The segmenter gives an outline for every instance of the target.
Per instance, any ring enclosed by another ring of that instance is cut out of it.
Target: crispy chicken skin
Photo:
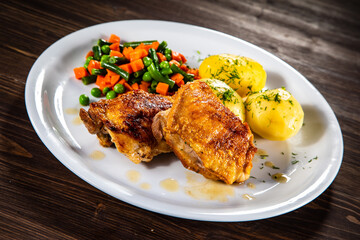
[[[151,161],[153,157],[161,153],[172,151],[165,141],[156,141],[152,133],[151,128],[154,116],[159,112],[166,110],[172,106],[171,98],[165,97],[158,95],[147,93],[141,90],[135,90],[118,96],[117,98],[109,100],[105,99],[91,103],[88,112],[84,108],[80,109],[80,117],[91,134],[97,134],[101,146],[108,147],[114,143],[119,152],[124,153],[129,159],[135,163],[139,163],[143,161],[147,162]]]
[[[185,168],[192,170],[201,174],[207,178],[215,180],[220,180],[228,184],[243,182],[249,178],[252,165],[252,159],[257,149],[253,143],[253,136],[247,124],[242,122],[237,116],[222,104],[206,83],[197,81],[198,82],[189,83],[181,87],[174,97],[174,102],[172,108],[157,114],[154,119],[153,124],[153,134],[158,141],[164,138],[169,145],[180,160]]]

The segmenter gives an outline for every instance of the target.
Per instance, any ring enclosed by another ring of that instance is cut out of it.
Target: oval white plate
[[[341,164],[343,151],[343,143],[341,131],[335,115],[326,101],[316,89],[299,73],[290,66],[275,56],[251,44],[237,38],[215,31],[195,26],[172,22],[136,20],[114,22],[97,25],[73,33],[61,39],[48,48],[36,61],[28,76],[25,93],[27,111],[35,130],[48,149],[68,168],[84,180],[101,190],[121,200],[142,208],[160,213],[183,218],[213,221],[246,221],[267,218],[286,213],[307,204],[318,196],[329,186],[336,176]],[[79,95],[83,93],[90,95],[90,89],[95,86],[85,86],[73,77],[73,68],[84,64],[84,57],[99,38],[107,38],[112,33],[117,34],[124,41],[153,40],[166,40],[171,49],[181,52],[188,58],[190,67],[198,67],[201,59],[213,54],[230,53],[250,57],[261,63],[268,74],[267,88],[286,87],[302,105],[305,113],[305,125],[299,133],[288,141],[278,142],[256,138],[256,145],[261,150],[266,150],[267,158],[262,160],[259,155],[255,156],[252,177],[249,181],[253,186],[247,184],[228,186],[222,184],[216,185],[196,174],[185,170],[173,154],[165,154],[156,158],[150,163],[136,165],[112,148],[102,148],[94,135],[90,135],[82,124],[78,124],[77,112],[81,107],[78,102]],[[292,179],[287,183],[281,184],[273,181],[270,175],[279,172],[284,173]],[[171,178],[179,185],[178,191],[165,190],[160,183],[164,180]],[[89,156],[96,150],[106,155],[103,159],[97,160]],[[272,161],[279,169],[274,169],[264,166],[265,161]],[[196,178],[195,183],[188,178]],[[209,192],[201,193],[206,188]],[[251,196],[251,201],[244,196]]]

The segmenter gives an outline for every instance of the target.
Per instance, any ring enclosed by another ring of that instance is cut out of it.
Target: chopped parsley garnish
[[[281,98],[279,93],[276,93],[274,100],[275,102],[279,102],[280,103],[281,102]]]
[[[290,163],[295,164],[299,162],[298,160],[295,160]]]

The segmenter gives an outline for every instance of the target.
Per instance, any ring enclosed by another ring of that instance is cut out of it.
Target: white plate
[[[48,48],[36,61],[28,76],[25,93],[27,111],[35,130],[48,149],[68,168],[84,180],[101,190],[127,203],[155,212],[183,218],[213,221],[246,221],[267,218],[286,213],[307,204],[318,196],[329,186],[336,176],[341,164],[343,151],[343,143],[341,131],[335,115],[326,101],[316,89],[299,73],[290,66],[275,56],[243,40],[215,31],[195,26],[172,22],[136,20],[114,22],[97,25],[73,33],[61,39]],[[267,87],[272,88],[286,87],[302,105],[305,113],[305,125],[299,133],[288,141],[278,142],[256,138],[256,147],[266,150],[269,157],[263,160],[257,155],[254,160],[254,165],[251,176],[255,177],[247,181],[255,184],[255,189],[246,184],[229,186],[222,184],[215,185],[201,176],[184,169],[181,164],[173,154],[165,154],[156,158],[150,163],[136,165],[112,148],[102,148],[94,135],[90,135],[84,126],[78,123],[77,111],[81,108],[78,102],[79,95],[83,93],[90,95],[90,89],[94,86],[85,86],[73,77],[73,68],[84,64],[84,57],[99,38],[106,38],[112,33],[117,34],[124,41],[153,40],[166,40],[171,49],[181,52],[188,58],[190,67],[198,67],[200,59],[212,54],[229,53],[251,57],[261,63],[268,74]],[[292,179],[284,184],[273,181],[269,175],[278,172],[284,173]],[[177,192],[173,186],[165,190],[160,184],[163,180],[170,178],[179,185]],[[90,156],[95,149],[106,155],[103,159],[97,160]],[[279,169],[272,169],[263,165],[265,161],[272,161]],[[245,196],[252,196],[252,200],[247,200]],[[209,192],[199,193],[202,189]],[[291,163],[297,159],[296,165]]]

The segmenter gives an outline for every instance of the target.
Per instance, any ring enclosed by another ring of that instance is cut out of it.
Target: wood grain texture
[[[15,1],[0,2],[1,39],[0,98],[0,239],[233,239],[360,239],[360,193],[359,189],[360,119],[359,109],[360,101],[360,5],[358,1],[343,1],[251,0],[239,1],[235,0],[187,1],[174,0],[162,1],[149,0],[115,1],[52,1]],[[55,41],[77,30],[99,23],[129,19],[155,19],[182,22],[214,29],[248,41],[276,55],[291,65],[306,77],[324,96],[334,111],[341,126],[345,147],[342,167],[333,184],[319,197],[305,206],[288,214],[264,220],[239,223],[202,222],[175,218],[143,210],[120,201],[96,189],[65,168],[47,149],[40,140],[32,127],[27,115],[24,100],[24,91],[28,72],[39,55]]]

